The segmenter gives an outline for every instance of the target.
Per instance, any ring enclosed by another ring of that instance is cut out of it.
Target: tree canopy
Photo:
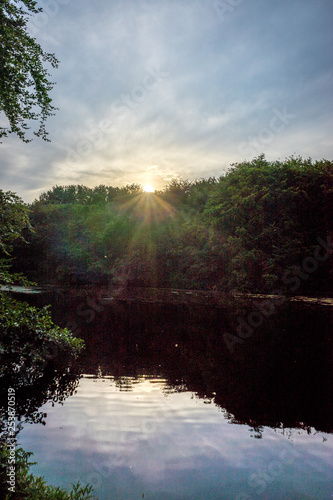
[[[0,127],[0,137],[6,137],[14,132],[24,143],[33,140],[26,137],[26,132],[30,129],[33,122],[39,121],[39,128],[32,133],[44,140],[48,141],[45,123],[48,117],[54,114],[55,108],[49,95],[54,84],[48,80],[50,75],[43,64],[48,63],[55,69],[58,65],[58,61],[53,54],[45,52],[33,37],[29,35],[27,24],[30,16],[39,13],[42,9],[37,6],[37,2],[33,0],[1,0],[0,5],[0,116],[3,112],[8,121],[8,127]]]
[[[315,293],[328,293],[333,272],[331,259],[324,259],[313,273],[302,273],[303,261],[307,269],[318,244],[318,237],[325,241],[332,236],[333,182],[333,163],[324,160],[314,162],[310,159],[290,158],[282,162],[269,162],[261,155],[254,160],[233,165],[229,172],[219,178],[202,179],[194,182],[174,180],[162,191],[152,194],[143,194],[136,185],[119,188],[104,185],[93,188],[82,186],[57,186],[42,195],[31,207],[30,220],[35,232],[29,236],[31,245],[16,247],[16,271],[28,273],[30,279],[66,285],[121,283],[150,286],[202,289],[268,292],[279,289],[289,292],[294,290],[294,283],[302,280],[302,292]]]
[[[29,209],[17,195],[9,191],[4,193],[0,188],[0,259],[2,254],[8,254],[14,241],[18,238],[22,238],[22,231],[26,228],[30,227],[29,216]]]

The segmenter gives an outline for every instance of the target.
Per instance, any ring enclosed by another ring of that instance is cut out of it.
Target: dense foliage
[[[312,293],[329,292],[332,273],[331,259],[323,259],[314,272],[305,274],[302,270],[304,259],[310,259],[318,244],[318,237],[325,241],[332,235],[333,183],[333,164],[328,161],[313,161],[300,158],[290,158],[283,162],[268,162],[262,155],[252,161],[235,164],[224,176],[191,182],[174,180],[162,191],[151,194],[144,193],[135,185],[120,189],[112,187],[57,186],[32,203],[30,220],[35,232],[29,235],[30,246],[16,245],[16,270],[30,272],[30,278],[69,286],[87,284],[149,286],[266,292],[270,292],[277,288],[293,293],[287,277],[301,272],[299,291]]]
[[[0,359],[3,363],[0,367],[0,380],[7,373],[17,374],[17,378],[23,383],[30,383],[37,377],[41,376],[46,365],[51,361],[58,357],[70,359],[77,357],[83,347],[83,341],[74,337],[70,331],[54,325],[47,307],[41,308],[30,307],[27,303],[17,301],[3,294],[0,303]]]
[[[2,465],[8,462],[9,454],[9,449],[4,445],[0,447],[0,492],[2,492],[2,498],[6,500],[19,500],[24,498],[46,500],[93,500],[95,497],[91,495],[92,490],[92,486],[83,486],[79,483],[72,485],[72,490],[68,492],[59,487],[55,487],[47,485],[43,477],[34,476],[30,471],[30,466],[36,462],[29,462],[32,453],[26,452],[21,448],[16,450],[15,458],[16,478],[15,491],[10,491],[6,488],[8,477]]]
[[[24,369],[25,376],[22,381],[27,382],[27,371],[29,371],[29,379],[39,375],[41,366],[45,365],[46,358],[51,359],[50,351],[60,355],[68,354],[70,358],[77,356],[83,346],[83,342],[73,337],[70,331],[60,328],[53,324],[48,308],[39,309],[15,300],[6,294],[4,289],[0,289],[0,358],[3,363],[0,367],[0,378],[8,372],[17,372],[18,376],[22,376],[22,369]],[[22,235],[25,229],[28,233],[31,229],[29,218],[29,209],[18,196],[10,192],[0,191],[0,286],[5,287],[16,283],[23,284],[29,284],[28,280],[20,274],[14,274],[10,272],[11,262],[10,257],[13,243],[19,241],[26,243]]]
[[[23,368],[30,371],[30,376],[33,377],[40,371],[35,368],[45,362],[45,356],[49,356],[50,349],[58,354],[67,354],[73,357],[77,356],[83,346],[83,342],[73,337],[70,331],[60,328],[53,324],[50,314],[47,308],[38,309],[21,302],[15,300],[6,294],[2,288],[0,292],[0,353],[3,364],[0,368],[0,379],[7,372],[20,372]],[[19,274],[11,274],[10,269],[10,256],[14,241],[22,241],[27,244],[22,235],[25,229],[29,232],[31,228],[29,220],[29,209],[18,196],[10,192],[4,192],[0,190],[0,286],[4,287],[15,283],[26,284],[28,280]]]
[[[0,137],[6,137],[12,133],[16,133],[23,142],[31,142],[26,137],[26,133],[30,126],[31,122],[39,120],[39,129],[33,133],[47,141],[47,133],[45,129],[45,121],[54,111],[49,94],[54,85],[49,80],[49,74],[43,63],[49,63],[53,68],[57,67],[58,62],[54,55],[44,51],[34,38],[29,35],[27,24],[30,16],[41,11],[35,0],[1,0],[0,6],[0,113],[4,113],[8,120],[8,127],[0,127]]]
[[[17,195],[11,192],[4,192],[0,189],[0,258],[2,253],[8,255],[14,241],[22,237],[23,230],[30,227],[29,220],[29,210],[28,208]]]

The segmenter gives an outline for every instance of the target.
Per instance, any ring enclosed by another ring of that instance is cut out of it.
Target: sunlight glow
[[[143,281],[145,278],[146,269],[151,268],[151,282],[153,287],[157,285],[157,244],[161,236],[158,229],[160,222],[165,221],[165,228],[169,227],[173,218],[176,214],[176,210],[173,206],[151,191],[146,191],[140,194],[134,195],[123,203],[119,205],[119,209],[134,216],[135,220],[139,222],[136,226],[136,230],[133,233],[127,250],[129,262],[135,258],[135,272]],[[130,278],[130,269],[125,263],[119,273],[125,282]]]
[[[149,184],[148,184],[144,186],[143,187],[143,191],[146,193],[153,193],[155,191],[154,187]]]

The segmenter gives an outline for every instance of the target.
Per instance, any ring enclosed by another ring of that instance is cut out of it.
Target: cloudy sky
[[[0,188],[17,192],[28,203],[54,185],[81,184],[92,186],[102,184],[120,186],[133,182],[161,188],[173,178],[193,179],[221,175],[231,164],[265,153],[269,160],[284,159],[291,155],[333,160],[332,120],[333,100],[332,30],[333,6],[331,0],[112,0],[44,0],[37,3],[44,7],[44,13],[36,15],[30,22],[30,31],[46,51],[55,53],[60,62],[59,68],[52,71],[52,80],[57,83],[52,92],[53,103],[60,110],[46,122],[51,144],[36,138],[28,145],[13,136],[0,143]]]

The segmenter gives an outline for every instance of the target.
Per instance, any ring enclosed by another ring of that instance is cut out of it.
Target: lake
[[[33,388],[18,389],[23,425],[17,440],[24,449],[33,452],[38,465],[31,467],[34,473],[45,476],[48,483],[68,488],[72,482],[92,483],[96,497],[102,500],[152,499],[157,500],[235,499],[333,499],[332,374],[332,308],[287,303],[282,305],[255,326],[248,327],[254,305],[244,302],[226,308],[195,305],[141,303],[121,301],[106,302],[97,295],[84,293],[74,296],[57,296],[53,304],[54,319],[63,326],[68,325],[87,343],[83,357],[65,373],[56,370],[56,359],[51,361],[48,372]],[[230,348],[224,333],[234,336],[241,323],[247,334]]]

